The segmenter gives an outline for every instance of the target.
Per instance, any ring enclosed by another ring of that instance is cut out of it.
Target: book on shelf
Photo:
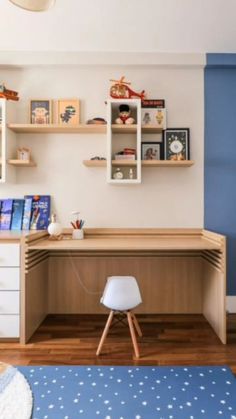
[[[33,201],[32,197],[29,197],[24,199],[24,210],[23,215],[22,230],[29,230],[30,228],[31,213],[32,207],[32,201]]]
[[[166,114],[165,103],[164,99],[152,99],[148,100],[148,99],[142,101],[141,114],[141,120],[143,125],[149,125],[156,126],[161,129],[166,129]]]
[[[13,202],[12,211],[12,215],[11,230],[21,230],[22,226],[23,214],[24,210],[24,206],[25,200],[23,199],[14,199]]]
[[[2,201],[1,207],[0,224],[0,230],[9,230],[11,226],[12,215],[13,199],[5,199],[3,200]]]
[[[26,198],[24,199],[32,199],[31,213],[30,224],[30,230],[46,230],[50,222],[50,215],[51,199],[49,195],[28,195],[24,197]]]
[[[115,160],[135,160],[135,154],[116,154],[115,156]]]

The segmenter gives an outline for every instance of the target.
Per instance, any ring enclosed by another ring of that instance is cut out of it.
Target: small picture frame
[[[152,142],[148,141],[150,142],[142,142],[141,145],[141,152],[142,160],[162,160],[163,158],[163,143],[161,142]]]
[[[80,103],[78,99],[61,99],[57,101],[56,106],[57,111],[56,113],[57,117],[57,121],[56,122],[61,125],[79,125],[80,121]]]
[[[40,124],[44,125],[52,123],[52,101],[47,99],[46,100],[40,99],[32,100],[30,100],[30,123],[33,124]]]
[[[163,132],[164,154],[164,159],[167,160],[177,161],[186,160],[190,160],[190,132],[189,128],[168,128]]]

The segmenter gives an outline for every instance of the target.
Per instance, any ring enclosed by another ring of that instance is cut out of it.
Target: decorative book
[[[12,213],[13,201],[12,199],[4,199],[2,202],[1,212],[0,223],[0,229],[3,230],[9,230],[11,226]]]
[[[12,216],[11,230],[21,230],[22,226],[23,215],[24,209],[24,203],[25,203],[24,199],[16,199],[13,201]]]
[[[25,201],[24,208],[23,219],[22,226],[22,230],[29,230],[30,228],[31,213],[32,209],[32,201],[33,201],[32,197],[28,198],[25,198],[24,203]]]
[[[35,195],[33,196],[25,196],[25,199],[32,198],[32,211],[30,223],[30,229],[33,230],[46,230],[50,222],[50,213],[51,199],[49,195]]]

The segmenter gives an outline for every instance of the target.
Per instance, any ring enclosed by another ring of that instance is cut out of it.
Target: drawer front
[[[19,338],[19,315],[0,315],[0,339],[3,338]]]
[[[19,291],[0,291],[0,315],[5,314],[19,314],[19,299],[20,295]]]
[[[10,267],[6,268],[0,267],[0,291],[3,290],[19,290],[20,288],[20,269],[18,268],[14,268]]]
[[[19,244],[1,243],[0,246],[0,266],[10,267],[10,266],[14,267],[19,267],[20,265],[20,246]]]

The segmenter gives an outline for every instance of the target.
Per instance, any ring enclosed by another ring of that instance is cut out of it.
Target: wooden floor
[[[98,359],[95,354],[97,347],[106,318],[102,315],[97,316],[91,315],[49,315],[26,346],[22,346],[18,343],[0,343],[0,360],[14,365],[66,365],[70,364],[87,365],[218,365],[226,364],[231,367],[236,375],[236,315],[228,315],[228,345],[223,345],[203,317],[199,315],[162,315],[138,316],[143,333],[143,337],[139,339],[141,356],[139,360],[135,360],[128,329],[120,324],[112,328],[104,347],[104,352]]]

